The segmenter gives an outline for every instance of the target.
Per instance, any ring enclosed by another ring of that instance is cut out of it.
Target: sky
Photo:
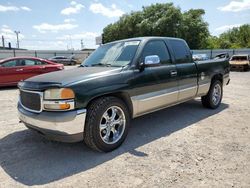
[[[250,24],[250,0],[212,0],[208,1],[200,0],[176,0],[172,1],[162,0],[143,0],[139,1],[131,0],[21,0],[0,0],[0,36],[4,36],[5,40],[5,45],[11,41],[12,47],[16,47],[16,35],[14,31],[20,31],[19,37],[20,41],[20,48],[36,50],[54,50],[81,49],[81,40],[85,48],[96,48],[95,37],[101,35],[103,28],[109,24],[115,22],[124,14],[134,11],[142,10],[142,7],[157,3],[167,3],[172,2],[176,6],[180,7],[183,12],[192,8],[195,9],[200,8],[204,9],[206,13],[204,19],[209,25],[209,30],[211,34],[217,36],[230,28],[239,26],[243,24]],[[0,40],[0,47],[2,43]]]

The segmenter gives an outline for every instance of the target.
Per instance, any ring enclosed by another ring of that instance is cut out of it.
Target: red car
[[[16,86],[19,81],[24,80],[33,76],[50,72],[57,71],[64,69],[64,65],[55,63],[44,59],[32,57],[16,57],[14,58],[10,58],[2,60],[0,60],[0,87],[3,86]]]

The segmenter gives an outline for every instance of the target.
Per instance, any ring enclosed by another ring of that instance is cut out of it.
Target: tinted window
[[[231,60],[234,61],[246,61],[248,57],[246,56],[233,56]]]
[[[162,41],[152,41],[148,42],[145,46],[143,50],[142,56],[143,60],[144,60],[146,56],[155,55],[159,56],[160,60],[162,64],[167,64],[171,63],[170,57],[166,46],[164,42]]]
[[[12,61],[8,61],[2,64],[2,67],[13,67],[17,66],[16,60],[10,60]]]
[[[171,45],[175,55],[176,61],[176,63],[186,63],[191,62],[191,55],[189,50],[187,46],[183,41],[179,40],[171,40],[169,41]]]

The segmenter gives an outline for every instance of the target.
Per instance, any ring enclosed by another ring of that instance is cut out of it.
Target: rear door
[[[197,92],[198,87],[197,79],[198,77],[197,72],[197,68],[195,63],[192,59],[191,53],[188,46],[185,41],[176,39],[169,39],[168,42],[171,47],[172,51],[174,55],[177,71],[178,77],[178,86],[179,88],[178,101],[181,102],[195,97]]]
[[[144,61],[146,56],[155,55],[159,56],[160,60],[160,65],[153,67],[147,67],[142,71],[136,70],[134,79],[132,84],[135,89],[135,96],[132,97],[132,101],[135,109],[134,114],[136,116],[152,111],[153,111],[166,106],[177,102],[178,92],[177,78],[176,71],[176,66],[172,63],[168,49],[164,40],[151,40],[146,43],[142,52],[140,59]]]
[[[38,68],[39,66],[40,71],[38,72],[41,74],[50,72],[54,71],[59,70],[55,64],[50,64],[45,61],[40,60],[36,60],[36,64]]]
[[[36,64],[36,60],[30,59],[24,59],[20,61],[23,61],[25,66],[24,65],[23,71],[23,75],[22,80],[24,80],[36,75],[40,74],[40,69]]]

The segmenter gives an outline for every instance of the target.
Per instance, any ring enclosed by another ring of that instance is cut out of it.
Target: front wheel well
[[[92,102],[102,97],[107,97],[111,96],[121,99],[127,107],[129,112],[130,117],[132,118],[133,116],[133,105],[129,95],[125,92],[114,92],[116,93],[111,93],[98,96],[93,98],[88,102],[87,107],[88,108]]]

